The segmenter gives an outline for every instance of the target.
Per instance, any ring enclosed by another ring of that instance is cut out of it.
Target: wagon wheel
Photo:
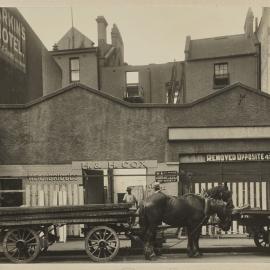
[[[269,232],[262,227],[261,230],[254,235],[254,241],[256,246],[260,248],[269,248],[269,241],[268,234]]]
[[[117,254],[120,246],[120,242],[118,236],[114,230],[106,226],[97,226],[99,227],[95,227],[88,232],[85,238],[85,248],[86,252],[91,259],[96,262],[104,262],[112,260]]]
[[[32,261],[39,255],[40,249],[40,240],[38,234],[33,230],[29,228],[17,228],[9,231],[6,234],[3,241],[3,250],[5,255],[11,262],[18,263],[27,263]]]

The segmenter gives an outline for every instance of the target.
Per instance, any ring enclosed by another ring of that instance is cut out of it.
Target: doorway
[[[83,169],[83,176],[84,196],[84,203],[87,204],[101,204],[105,203],[104,196],[104,174],[103,170],[95,170]]]

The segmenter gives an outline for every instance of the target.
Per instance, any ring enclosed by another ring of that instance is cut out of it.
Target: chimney
[[[185,60],[188,60],[190,56],[190,50],[191,36],[187,36],[186,38],[185,51],[184,49],[185,56]]]
[[[107,44],[107,34],[106,29],[108,24],[104,16],[98,16],[96,20],[97,22],[98,39],[98,47],[102,46]]]
[[[111,35],[112,45],[116,47],[117,47],[118,43],[117,45],[118,41],[118,32],[119,34],[117,26],[114,24],[113,23],[113,27],[111,31]]]
[[[245,22],[244,27],[244,31],[247,37],[251,37],[252,36],[254,32],[253,32],[254,16],[251,8],[249,8],[247,13]]]

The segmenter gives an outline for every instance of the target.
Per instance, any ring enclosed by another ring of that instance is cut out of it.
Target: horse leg
[[[199,240],[201,232],[201,228],[199,228],[194,234],[194,257],[198,257],[202,256],[202,253],[200,252],[199,245]]]
[[[193,248],[194,250],[193,241],[192,228],[188,227],[187,228],[188,241],[187,248],[187,253],[188,257],[193,257],[194,253]]]
[[[151,260],[155,255],[153,247],[153,242],[154,228],[150,227],[149,226],[146,230],[145,241],[144,251],[145,259],[147,260]]]
[[[161,248],[160,243],[158,243],[156,238],[157,234],[157,230],[155,228],[153,235],[153,239],[154,251],[155,255],[160,256],[161,254]]]

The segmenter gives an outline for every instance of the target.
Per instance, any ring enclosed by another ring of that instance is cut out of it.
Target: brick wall
[[[91,87],[95,89],[98,89],[98,76],[97,61],[97,57],[95,52],[92,53],[86,52],[82,53],[70,53],[55,55],[54,58],[60,67],[62,71],[62,87],[65,87],[70,84],[70,75],[69,70],[70,66],[69,59],[78,57],[80,60],[80,81],[81,83],[87,85],[85,86]]]
[[[158,160],[158,162],[177,161],[179,153],[217,152],[238,151],[270,151],[270,140],[251,140],[210,142],[206,141],[188,142],[168,142],[167,132],[169,127],[177,126],[181,127],[194,126],[239,126],[270,125],[270,99],[268,95],[257,94],[253,91],[237,86],[205,100],[193,105],[131,105],[109,97],[98,91],[85,89],[79,86],[62,92],[24,109],[0,107],[0,163],[5,164],[67,164],[75,160]]]
[[[257,89],[257,57],[253,56],[241,56],[243,57],[225,58],[215,59],[195,61],[185,61],[186,73],[186,97],[185,102],[188,103],[218,91],[218,89],[213,89],[214,63],[228,63],[228,70],[230,77],[230,84],[238,82]]]
[[[270,93],[270,84],[269,86],[270,78],[270,63],[269,59],[270,45],[270,8],[268,7],[264,7],[262,16],[261,20],[257,34],[259,40],[261,44],[261,87],[262,91],[264,91],[268,93]]]
[[[153,64],[142,66],[133,66],[109,67],[101,67],[101,87],[102,91],[119,98],[122,99],[126,88],[126,77],[125,73],[129,71],[139,71],[139,85],[143,88],[144,94],[144,103],[166,103],[166,89],[165,84],[171,80],[171,76],[173,63],[167,63],[165,64]],[[177,61],[177,80],[180,81],[182,73],[182,63]]]

